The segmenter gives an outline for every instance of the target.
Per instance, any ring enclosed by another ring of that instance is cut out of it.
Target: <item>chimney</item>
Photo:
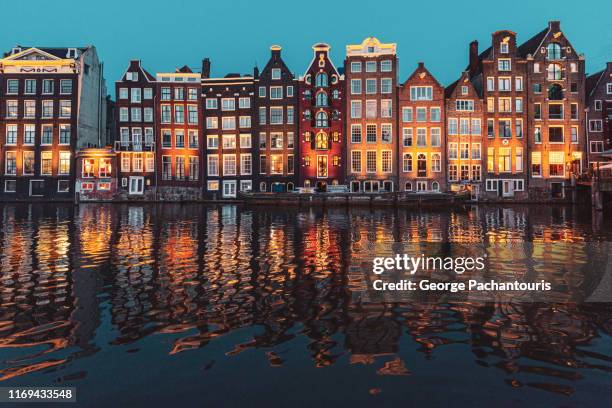
[[[423,69],[424,67],[424,62],[418,62],[418,67],[419,69]]]
[[[256,65],[253,70],[253,75],[254,79],[258,79],[259,77],[259,69]]]
[[[278,45],[274,45],[270,47],[271,52],[271,56],[274,61],[278,60],[280,58],[282,47]]]
[[[560,21],[549,21],[549,29],[554,32],[556,32],[560,31]]]
[[[201,71],[202,78],[210,78],[210,73],[211,63],[209,58],[204,58],[202,62],[202,73]]]
[[[475,74],[473,73],[477,72],[479,63],[478,58],[478,42],[479,41],[475,40],[470,43],[469,48],[469,70],[470,74]]]

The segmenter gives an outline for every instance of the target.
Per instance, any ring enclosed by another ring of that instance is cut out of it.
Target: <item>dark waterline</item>
[[[422,211],[408,210],[253,208],[231,205],[0,205],[0,386],[76,386],[78,402],[84,406],[228,406],[368,406],[612,406],[612,303],[577,303],[449,302],[363,303],[355,295],[356,281],[350,266],[376,249],[397,242],[507,243],[514,242],[571,243],[572,251],[546,251],[529,255],[535,263],[550,259],[568,264],[567,270],[544,272],[571,287],[584,278],[571,269],[588,256],[585,242],[612,242],[612,219],[592,215],[588,207],[513,206]]]

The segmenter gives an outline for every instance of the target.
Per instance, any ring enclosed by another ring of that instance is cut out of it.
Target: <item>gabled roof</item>
[[[522,44],[518,47],[519,55],[526,58],[529,54],[533,55],[537,50],[546,36],[549,31],[550,27],[548,27],[538,33]]]
[[[478,98],[482,98],[482,75],[481,73],[474,76],[470,76],[468,71],[464,71],[461,75],[459,79],[455,81],[445,88],[445,98],[451,98],[455,90],[460,82],[464,83],[467,82],[473,87],[478,97]]]
[[[282,49],[282,47],[278,45],[274,45],[270,47],[272,53],[268,61],[262,70],[260,76],[265,72],[270,71],[273,64],[274,54],[278,52],[278,63],[280,64],[281,68],[288,72],[293,80],[295,76],[288,67],[284,61],[280,53]]]
[[[68,59],[68,49],[75,49],[82,53],[86,52],[91,46],[83,47],[38,47],[22,46],[18,46],[14,48],[20,48],[22,51],[13,55],[12,52],[8,52],[4,53],[4,57],[10,59],[18,59],[23,56],[28,55],[34,52],[38,52],[42,55],[47,56],[51,59]]]
[[[419,62],[417,67],[412,73],[402,84],[402,86],[403,86],[417,76],[419,72],[423,72],[429,75],[434,81],[438,86],[443,87],[431,72],[426,68],[424,63],[423,62]]]

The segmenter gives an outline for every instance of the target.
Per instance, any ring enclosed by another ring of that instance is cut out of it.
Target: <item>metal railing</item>
[[[155,142],[145,142],[121,141],[115,141],[114,147],[116,151],[122,151],[145,152],[151,152],[155,151]]]

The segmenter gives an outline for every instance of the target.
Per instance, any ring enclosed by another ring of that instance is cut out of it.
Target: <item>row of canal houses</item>
[[[122,77],[115,84],[114,119],[106,120],[107,103],[102,68],[93,47],[60,49],[17,47],[0,60],[0,124],[2,199],[108,199],[183,200],[236,198],[240,192],[283,192],[299,188],[324,190],[331,185],[343,185],[352,192],[404,191],[433,192],[468,190],[481,199],[538,199],[563,198],[575,179],[605,161],[605,151],[612,147],[612,64],[587,78],[584,57],[573,48],[556,21],[520,45],[514,32],[506,30],[493,32],[490,46],[480,53],[476,40],[469,45],[468,65],[455,82],[444,87],[421,62],[404,82],[398,79],[397,45],[369,37],[359,44],[348,45],[343,68],[332,63],[327,43],[314,44],[311,62],[301,76],[295,76],[282,59],[280,46],[272,46],[267,65],[246,75],[232,74],[213,78],[210,59],[204,59],[199,73],[184,65],[173,72],[150,74],[137,59],[130,62]],[[101,149],[107,141],[105,127],[114,127],[112,145]]]

